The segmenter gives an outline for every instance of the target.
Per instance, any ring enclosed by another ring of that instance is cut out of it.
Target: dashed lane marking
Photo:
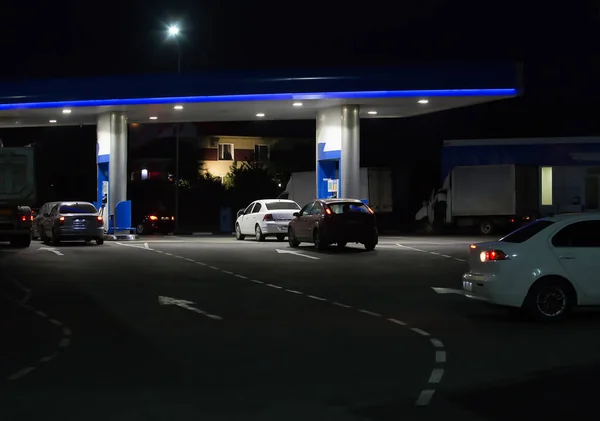
[[[416,248],[400,244],[401,243],[396,243],[396,246],[414,251],[418,252],[425,253],[437,256],[451,259],[457,261],[462,262],[466,262],[467,260],[451,256],[446,254],[442,254],[437,252],[430,251]]]
[[[46,313],[36,309],[29,305],[28,302],[31,295],[31,290],[16,280],[11,279],[11,281],[26,293],[24,299],[20,300],[16,300],[12,297],[9,297],[19,306],[25,310],[29,311],[53,325],[61,329],[62,336],[60,341],[57,345],[57,348],[52,354],[41,357],[35,365],[30,365],[20,369],[7,377],[8,380],[13,381],[20,379],[36,369],[38,365],[47,363],[59,356],[61,351],[68,347],[71,343],[72,332],[70,328],[59,321],[51,317]]]
[[[412,331],[424,337],[430,337],[430,333],[419,328],[411,327],[406,323],[400,320],[393,318],[385,318],[382,314],[363,309],[356,309],[352,306],[335,301],[331,301],[325,298],[307,294],[298,290],[288,289],[278,285],[264,282],[239,274],[187,258],[169,253],[161,252],[166,255],[184,259],[190,262],[202,265],[214,270],[218,270],[226,274],[258,284],[262,284],[271,288],[284,290],[284,291],[298,295],[304,295],[309,298],[319,301],[328,302],[336,306],[357,311],[375,317],[381,317],[392,323],[403,327],[407,327]],[[446,353],[444,345],[439,339],[430,338],[430,342],[436,350],[435,355],[435,364],[446,363]],[[429,404],[435,392],[434,388],[428,388],[421,391],[415,403],[416,406],[425,406]],[[428,385],[440,384],[445,369],[439,367],[434,367],[429,378]],[[397,243],[396,246],[405,248],[420,252],[446,257],[452,258],[456,260],[463,261],[462,259],[454,258],[450,256],[406,246]],[[221,320],[221,317],[204,312],[194,308],[194,311],[202,312],[205,316]],[[64,340],[71,341],[67,338],[62,339]],[[158,250],[149,249],[158,252]],[[438,350],[441,348],[445,350]]]

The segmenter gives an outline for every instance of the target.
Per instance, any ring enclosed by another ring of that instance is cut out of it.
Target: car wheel
[[[245,236],[241,233],[241,229],[239,225],[240,224],[236,224],[235,232],[236,234],[236,239],[241,241],[245,239]]]
[[[534,320],[547,322],[564,320],[575,305],[576,303],[576,297],[574,289],[567,281],[560,279],[548,279],[546,280],[541,280],[534,284],[530,289],[524,303],[523,308]]]
[[[375,249],[376,245],[376,243],[372,241],[370,242],[368,242],[364,243],[364,248],[365,246],[366,251],[373,251]]]
[[[138,224],[136,228],[137,234],[139,235],[143,235],[145,230],[145,229],[143,224]]]
[[[292,229],[290,228],[289,227],[288,234],[288,242],[290,247],[295,248],[299,246],[300,245],[300,241],[298,241],[295,237]]]
[[[256,225],[255,231],[255,235],[256,241],[261,242],[262,242],[265,240],[265,236],[262,232],[260,226]]]
[[[338,248],[345,248],[347,244],[347,242],[343,241],[338,241],[337,244]]]
[[[494,226],[492,222],[488,220],[485,220],[480,223],[480,233],[484,235],[491,235],[494,231]]]
[[[285,235],[281,234],[280,234],[276,236],[277,240],[280,241],[280,242],[285,240]]]
[[[104,238],[99,237],[97,238],[96,239],[96,245],[98,245],[99,246],[104,244]]]
[[[313,241],[316,249],[320,250],[324,250],[326,246],[325,245],[323,242],[322,237],[319,230],[317,229],[316,229],[313,234]]]

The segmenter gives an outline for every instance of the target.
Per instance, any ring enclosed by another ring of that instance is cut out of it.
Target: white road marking
[[[225,270],[222,270],[222,272],[229,275],[233,275],[233,272]]]
[[[431,374],[429,379],[429,383],[440,383],[441,380],[443,376],[444,370],[445,369],[439,368],[434,368]]]
[[[301,295],[303,295],[303,293],[299,291],[296,290],[286,289],[286,291],[296,294]]]
[[[57,326],[62,326],[62,323],[55,319],[48,319],[49,322]]]
[[[35,315],[36,314],[41,317],[46,318],[48,318],[48,315],[45,313],[41,311],[35,311]]]
[[[71,340],[69,338],[63,337],[60,342],[58,346],[61,348],[64,348],[69,346],[71,342]]]
[[[321,259],[318,257],[312,256],[304,254],[299,252],[287,250],[277,249],[274,250],[279,254],[288,254],[295,255],[311,259],[317,260]]]
[[[254,279],[250,279],[250,281],[256,283],[260,284],[264,284],[264,282],[257,280]]]
[[[418,406],[427,406],[431,400],[435,392],[435,390],[431,389],[424,389],[426,390],[422,390],[420,395],[415,404]]]
[[[217,270],[220,269],[214,266],[208,266],[209,268],[215,270]]]
[[[125,243],[119,242],[115,242],[115,244],[117,244],[121,246],[129,247],[144,250],[148,250],[155,251],[149,247],[146,243],[140,244],[142,243],[132,244]]]
[[[381,314],[373,312],[363,309],[359,309],[358,311],[365,314],[378,317],[381,317]]]
[[[444,345],[439,339],[431,338],[430,340],[433,346],[437,348],[443,348],[444,346]]]
[[[440,255],[447,258],[452,258],[454,257],[449,255],[443,254]]]
[[[409,249],[414,251],[428,253],[426,250],[423,250],[407,246],[397,243],[396,244],[397,246],[403,248]]]
[[[312,299],[314,299],[320,301],[327,301],[327,299],[312,295],[305,295],[308,297]]]
[[[45,363],[50,361],[57,357],[60,354],[57,352],[54,353],[48,356],[40,358],[39,362],[41,363]]]
[[[173,254],[171,253],[165,252],[164,254],[169,256],[173,256]]]
[[[423,336],[429,336],[431,335],[427,332],[421,329],[417,328],[411,328],[411,330]]]
[[[48,251],[60,256],[63,256],[64,254],[57,250],[53,248],[46,247],[42,247],[37,250],[39,250]]]
[[[277,285],[271,284],[265,284],[266,286],[277,289],[282,289],[282,287]]]
[[[436,351],[436,363],[442,363],[446,362],[446,351]]]
[[[351,306],[337,302],[333,302],[334,305],[345,308],[352,308]]]
[[[164,296],[158,296],[159,305],[174,305],[185,309],[205,316],[212,319],[217,320],[222,320],[222,317],[209,313],[203,310],[197,308],[192,305],[196,304],[192,301],[180,299]]]
[[[185,259],[184,258],[183,256],[175,255],[174,257],[181,259]]]
[[[67,336],[71,336],[72,334],[72,332],[69,327],[63,326],[63,335]]]
[[[203,266],[208,266],[206,264],[202,262],[198,262],[196,261],[195,263],[200,265]]]
[[[188,258],[184,259],[189,262],[195,263],[193,262],[196,262],[192,259]]]
[[[451,259],[462,262],[466,262],[466,260],[464,259],[454,257],[446,254],[442,254],[437,252],[420,249],[408,246],[403,245],[396,242],[396,246],[403,248],[409,249],[414,251],[426,253],[434,255]],[[435,245],[439,245],[437,244],[432,244]]]
[[[459,289],[446,288],[432,287],[432,288],[436,293],[441,294],[451,294],[464,295],[464,291]]]
[[[407,326],[407,324],[406,323],[396,319],[390,318],[387,319],[387,320],[393,323],[397,324],[401,326]]]
[[[8,380],[15,380],[26,375],[36,369],[34,368],[36,367],[26,367],[18,371],[12,375],[8,377]]]
[[[249,278],[243,275],[237,274],[235,276],[242,279],[247,279]]]
[[[459,258],[453,257],[454,260],[461,262],[466,262],[467,260]]]

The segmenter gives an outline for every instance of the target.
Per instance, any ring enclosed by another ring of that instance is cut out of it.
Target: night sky
[[[180,23],[185,37],[181,42],[183,72],[226,69],[243,69],[415,63],[421,62],[510,60],[524,63],[525,91],[521,98],[476,107],[398,121],[364,122],[362,135],[388,141],[418,155],[445,138],[587,135],[598,135],[598,108],[595,103],[599,91],[600,55],[597,43],[600,38],[600,0],[581,0],[566,3],[532,2],[527,6],[513,0],[502,2],[431,0],[356,2],[341,1],[253,2],[236,0],[93,2],[75,1],[49,2],[38,0],[33,2],[3,2],[0,8],[0,36],[3,41],[0,80],[118,74],[175,72],[177,67],[176,47],[165,36],[166,25],[172,22]],[[0,130],[5,145],[43,139],[49,142],[82,142],[94,144],[94,130],[89,128],[19,130]],[[243,124],[219,126],[223,134],[261,134],[314,136],[314,122],[284,124],[263,122],[262,126]],[[414,147],[416,139],[422,147]]]

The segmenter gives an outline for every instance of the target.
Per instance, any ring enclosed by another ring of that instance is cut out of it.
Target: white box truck
[[[367,200],[369,206],[377,213],[385,213],[392,212],[392,173],[390,168],[360,168],[360,197],[355,199]],[[293,200],[302,206],[316,199],[316,171],[292,173],[284,192],[277,198]]]
[[[459,228],[476,227],[481,234],[492,234],[495,230],[515,226],[538,217],[539,208],[539,166],[498,165],[486,165],[484,166],[461,166],[453,168],[445,180],[442,188],[433,192],[429,200],[423,202],[423,206],[415,216],[416,221],[425,221],[436,231],[442,230],[444,226],[453,226]]]

